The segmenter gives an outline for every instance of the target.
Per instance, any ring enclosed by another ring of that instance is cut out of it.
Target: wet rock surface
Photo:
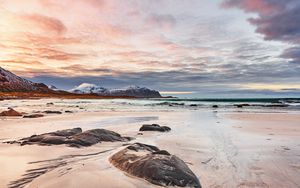
[[[166,132],[171,131],[171,128],[166,126],[161,126],[157,124],[145,124],[138,130],[141,131],[153,131]]]
[[[62,114],[62,112],[60,111],[55,111],[48,110],[44,111],[44,113],[49,114]]]
[[[71,147],[85,147],[93,145],[102,142],[123,142],[131,140],[131,138],[127,137],[123,137],[119,134],[115,132],[103,129],[98,129],[88,130],[84,132],[83,133],[81,128],[75,128],[71,129],[61,130],[57,131],[43,134],[39,135],[32,135],[31,137],[20,139],[22,140],[6,142],[7,143],[12,143],[10,144],[18,143],[22,145],[29,145],[33,144],[42,145],[60,145],[65,144]]]
[[[200,182],[193,172],[189,168],[181,159],[176,156],[171,154],[164,150],[161,150],[154,146],[138,143],[136,143],[129,146],[115,154],[110,158],[110,162],[116,167],[125,172],[129,174],[146,180],[151,183],[162,186],[171,186],[188,187],[192,187],[201,188]]]
[[[24,115],[23,118],[37,118],[44,117],[44,115],[42,114],[30,114],[28,115]]]

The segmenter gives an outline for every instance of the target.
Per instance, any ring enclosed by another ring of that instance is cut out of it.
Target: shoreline
[[[298,176],[300,169],[299,159],[300,147],[297,142],[300,138],[300,127],[297,123],[300,117],[300,112],[275,113],[266,109],[261,112],[247,112],[216,111],[212,109],[203,109],[193,110],[185,109],[173,111],[152,110],[140,111],[135,109],[135,111],[98,111],[76,112],[71,114],[53,115],[48,115],[42,118],[32,119],[11,118],[5,119],[0,119],[0,141],[18,139],[32,135],[70,128],[80,127],[86,130],[94,128],[103,128],[117,132],[123,135],[137,138],[129,143],[139,142],[156,146],[168,151],[184,160],[199,179],[203,187],[296,187],[300,184]],[[100,143],[90,147],[77,149],[64,146],[37,146],[33,145],[21,146],[0,143],[0,162],[3,167],[3,172],[0,176],[0,187],[5,187],[11,182],[19,179],[28,170],[41,166],[49,166],[57,163],[50,163],[44,160],[60,159],[55,162],[65,162],[66,165],[55,168],[33,180],[25,187],[44,187],[48,188],[61,187],[72,187],[76,185],[91,187],[134,187],[158,187],[142,179],[134,177],[123,172],[111,165],[108,160],[110,156],[124,148],[123,143]],[[167,133],[147,132],[140,136],[138,130],[143,124],[154,123],[171,127],[172,131]],[[78,157],[68,158],[69,154]],[[99,153],[99,155],[90,155],[94,153]],[[107,150],[111,151],[100,153]]]

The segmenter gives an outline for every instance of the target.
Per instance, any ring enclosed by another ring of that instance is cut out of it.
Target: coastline
[[[101,96],[94,94],[76,94],[63,92],[45,93],[24,92],[23,92],[0,92],[0,99],[5,100],[9,100],[14,99],[18,100],[19,99],[49,99],[53,98],[62,99],[134,99],[137,97],[121,96]]]

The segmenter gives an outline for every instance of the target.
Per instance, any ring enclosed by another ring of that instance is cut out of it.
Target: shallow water
[[[208,109],[212,109],[220,111],[243,111],[262,112],[266,110],[273,112],[285,112],[300,111],[300,106],[299,99],[288,100],[278,99],[242,99],[194,99],[103,99],[99,100],[89,99],[84,100],[68,99],[38,99],[34,100],[10,100],[0,101],[0,111],[8,108],[8,107],[16,109],[23,112],[32,113],[41,112],[47,110],[57,110],[63,112],[67,110],[75,112],[90,112],[113,111],[126,111],[130,112],[149,111],[170,111],[187,110]],[[250,106],[244,106],[241,108],[236,107],[239,104],[247,104]],[[281,106],[276,107],[271,105],[286,105],[285,107]],[[212,107],[217,104],[217,109]]]

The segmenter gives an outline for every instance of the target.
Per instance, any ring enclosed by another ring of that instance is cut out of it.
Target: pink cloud
[[[256,12],[264,15],[271,14],[277,11],[281,7],[277,4],[267,0],[225,0],[222,4],[223,7],[228,8],[237,7],[242,9],[248,12]]]
[[[46,31],[54,32],[58,34],[60,34],[64,33],[67,29],[63,23],[59,20],[58,19],[46,16],[37,14],[34,14],[30,15],[23,15],[22,18],[30,22],[36,26],[41,28],[45,30]]]

